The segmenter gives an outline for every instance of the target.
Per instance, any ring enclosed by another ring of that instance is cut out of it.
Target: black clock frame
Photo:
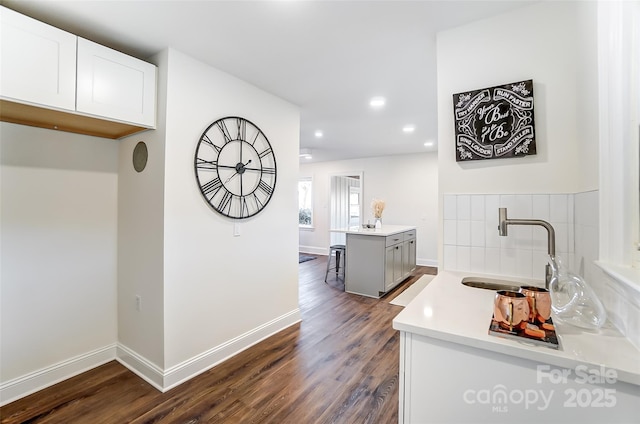
[[[268,139],[258,126],[245,118],[237,116],[228,116],[217,120],[207,127],[200,137],[196,147],[194,158],[194,168],[197,184],[204,199],[213,210],[226,217],[239,220],[253,217],[262,211],[270,201],[275,190],[277,178],[277,169],[275,155]]]

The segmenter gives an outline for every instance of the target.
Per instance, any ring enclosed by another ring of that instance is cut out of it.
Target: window
[[[309,177],[299,178],[298,187],[299,217],[299,226],[304,227],[313,227],[313,215],[312,178]]]
[[[639,177],[640,143],[639,139],[640,109],[640,56],[638,52],[638,23],[640,19],[640,5],[633,2],[598,2],[598,44],[600,116],[600,240],[599,265],[610,276],[637,288],[640,278],[638,243],[640,239],[640,198]]]

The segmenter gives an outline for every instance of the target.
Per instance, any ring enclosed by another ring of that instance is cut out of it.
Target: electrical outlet
[[[136,311],[140,312],[141,310],[141,296],[137,295],[135,297],[135,305]]]

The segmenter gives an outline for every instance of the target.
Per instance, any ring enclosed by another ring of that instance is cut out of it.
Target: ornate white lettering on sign
[[[462,161],[523,156],[536,154],[533,107],[533,80],[519,82],[453,95],[454,105],[456,148],[456,161]]]

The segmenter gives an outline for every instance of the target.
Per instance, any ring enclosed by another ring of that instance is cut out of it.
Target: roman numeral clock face
[[[215,211],[225,216],[236,219],[250,218],[263,210],[273,195],[276,183],[276,162],[274,153],[268,140],[261,130],[251,122],[241,117],[227,117],[216,121],[204,131],[197,145],[195,156],[195,170],[197,182],[203,196]]]

